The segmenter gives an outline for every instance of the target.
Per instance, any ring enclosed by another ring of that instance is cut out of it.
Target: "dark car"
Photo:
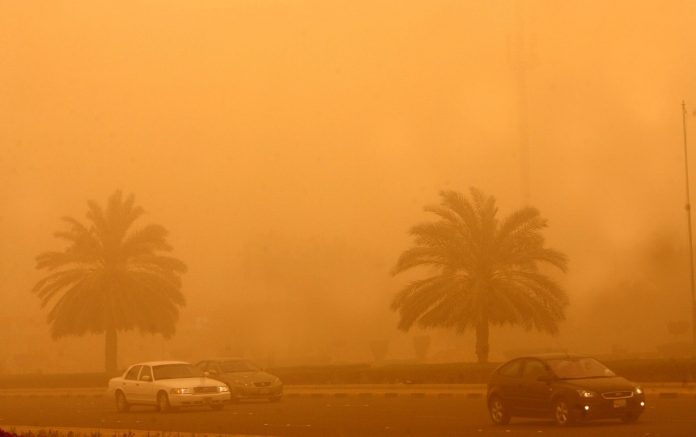
[[[232,402],[246,399],[267,399],[271,401],[279,401],[283,394],[283,382],[277,377],[268,373],[249,360],[242,358],[220,358],[206,360],[196,363],[198,367],[204,371],[205,375],[223,382],[229,387]]]
[[[627,423],[636,421],[645,409],[645,399],[643,391],[639,385],[617,375],[596,359],[586,356],[563,354],[547,354],[516,358],[501,365],[494,372],[488,384],[487,403],[492,421],[497,424],[508,424],[512,416],[525,417],[552,417],[558,425],[566,426],[582,420],[617,418]]]

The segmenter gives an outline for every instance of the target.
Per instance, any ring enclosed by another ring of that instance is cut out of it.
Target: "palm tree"
[[[525,207],[517,210],[499,223],[495,199],[471,187],[472,202],[460,193],[453,191],[442,191],[440,205],[426,207],[425,211],[435,214],[439,220],[415,225],[410,232],[415,241],[414,246],[401,254],[392,272],[395,275],[418,266],[430,267],[434,274],[424,279],[416,280],[405,286],[394,298],[391,308],[400,314],[399,329],[408,330],[414,325],[424,328],[440,327],[453,328],[460,332],[473,327],[476,333],[476,353],[479,362],[487,362],[489,349],[489,326],[494,325],[521,325],[528,330],[535,329],[552,334],[558,332],[558,323],[564,319],[564,309],[568,302],[566,293],[556,282],[539,269],[541,264],[547,264],[566,272],[567,259],[564,254],[546,247],[541,231],[548,225],[535,208]]]
[[[174,333],[180,307],[186,305],[181,290],[181,274],[187,270],[184,263],[173,257],[162,254],[173,250],[166,241],[167,231],[162,226],[151,224],[130,232],[131,225],[144,213],[142,207],[135,206],[133,194],[123,199],[122,192],[118,191],[110,196],[105,210],[93,201],[88,202],[87,226],[69,216],[62,219],[68,226],[67,231],[57,232],[55,236],[67,241],[67,247],[62,251],[45,252],[37,257],[36,269],[44,269],[49,273],[34,286],[33,291],[41,300],[42,308],[51,302],[55,302],[47,317],[53,339],[66,336],[105,333],[105,366],[107,372],[115,372],[117,364],[117,332],[137,329],[141,332],[159,334],[168,337]]]

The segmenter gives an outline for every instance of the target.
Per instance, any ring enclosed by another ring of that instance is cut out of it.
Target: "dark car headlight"
[[[592,391],[582,389],[578,389],[577,392],[580,397],[584,399],[591,398],[593,398],[597,396],[597,393],[596,393]]]

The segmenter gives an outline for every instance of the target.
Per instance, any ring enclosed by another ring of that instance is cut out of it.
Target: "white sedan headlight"
[[[170,392],[172,394],[193,394],[193,389],[191,388],[173,388],[175,389],[171,389]]]
[[[594,392],[582,389],[577,390],[577,392],[581,398],[594,398],[596,395],[596,393]]]
[[[273,385],[277,385],[281,384],[281,382],[280,378],[276,377],[275,377],[272,382]]]
[[[229,388],[226,386],[218,386],[217,388],[219,393],[229,392]]]
[[[634,390],[636,394],[643,394],[643,390],[640,386],[636,386]]]

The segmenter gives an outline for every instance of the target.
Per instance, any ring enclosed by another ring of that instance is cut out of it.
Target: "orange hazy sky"
[[[239,302],[291,301],[290,313],[324,298],[323,313],[333,308],[348,315],[337,332],[350,325],[351,314],[368,314],[377,333],[389,336],[396,319],[386,306],[401,282],[387,273],[408,242],[407,228],[423,218],[422,205],[437,201],[437,191],[476,186],[498,198],[503,215],[524,203],[520,165],[520,96],[524,93],[529,148],[530,200],[550,221],[549,244],[568,253],[572,269],[564,281],[571,297],[570,326],[579,326],[583,305],[594,301],[605,284],[640,263],[629,256],[655,235],[669,234],[682,257],[685,239],[681,100],[688,101],[691,137],[696,139],[696,56],[696,3],[689,1],[325,1],[0,1],[0,318],[16,313],[16,304],[39,324],[43,314],[29,291],[40,274],[34,270],[34,256],[59,244],[51,237],[62,215],[83,217],[87,199],[103,200],[117,188],[133,193],[148,212],[147,219],[167,226],[177,253],[191,267],[183,289],[190,301],[186,311],[205,313],[213,301],[232,306]],[[668,309],[655,324],[662,331],[667,320],[681,319],[687,290],[669,290]],[[329,317],[325,314],[307,325],[312,333]],[[526,86],[521,91],[517,66],[523,64]],[[295,324],[302,317],[283,314],[280,319]],[[662,278],[648,278],[659,290]],[[284,287],[288,276],[299,282]]]

